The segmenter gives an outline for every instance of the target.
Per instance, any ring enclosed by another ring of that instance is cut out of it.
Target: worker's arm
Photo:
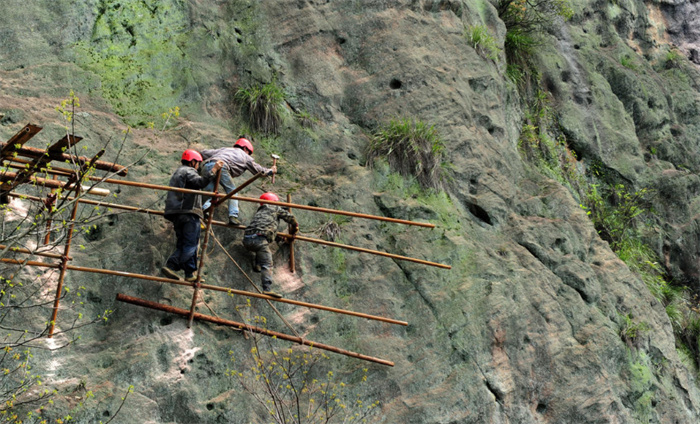
[[[216,175],[223,165],[223,161],[219,160],[215,164],[212,168],[211,173],[205,173],[205,175],[199,175],[194,168],[190,168],[186,175],[185,188],[196,189],[201,189],[207,186]]]
[[[279,208],[278,213],[278,219],[282,219],[290,225],[292,229],[291,232],[295,234],[298,230],[298,223],[294,215],[287,211],[281,208]]]
[[[266,176],[270,176],[277,172],[276,165],[271,168],[266,168],[255,162],[255,160],[250,156],[249,159],[246,163],[246,167],[252,174],[256,174],[262,172]]]

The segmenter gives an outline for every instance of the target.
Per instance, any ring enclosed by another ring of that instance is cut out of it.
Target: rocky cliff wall
[[[160,133],[137,128],[127,140],[126,163],[137,160],[129,179],[165,184],[184,147],[229,145],[247,127],[231,93],[250,81],[269,82],[275,75],[287,92],[290,108],[307,112],[318,121],[310,132],[289,118],[278,138],[258,137],[257,158],[265,165],[268,152],[284,157],[275,187],[266,182],[249,191],[292,192],[295,202],[435,222],[436,230],[415,229],[354,219],[341,225],[341,242],[451,264],[450,271],[298,243],[298,276],[286,273],[284,248],[276,254],[278,286],[286,297],[404,319],[411,324],[403,328],[284,306],[279,307],[304,337],[396,361],[396,367],[369,366],[370,387],[357,386],[363,396],[381,401],[380,422],[432,423],[697,422],[700,398],[694,370],[679,359],[670,322],[663,307],[599,236],[573,192],[524,161],[518,148],[523,112],[517,88],[506,78],[504,62],[482,58],[463,37],[464,25],[485,25],[501,44],[505,30],[492,4],[484,1],[175,1],[37,2],[27,5],[11,0],[2,5],[0,108],[7,113],[0,134],[6,139],[28,121],[43,124],[46,141],[62,133],[52,108],[73,88],[82,99],[81,133],[98,144],[118,135],[125,121],[137,125],[176,105],[183,109],[177,124]],[[548,36],[537,56],[563,130],[582,167],[598,164],[612,179],[637,187],[659,187],[657,232],[647,236],[677,280],[698,284],[696,211],[699,83],[697,68],[666,66],[667,42],[672,41],[693,58],[692,2],[588,1],[575,4],[573,19]],[[87,287],[86,313],[116,310],[104,325],[86,327],[78,344],[56,351],[36,351],[36,362],[49,386],[58,388],[64,412],[81,384],[96,394],[92,403],[72,414],[82,423],[113,416],[128,385],[136,387],[114,422],[252,422],[254,410],[236,382],[226,375],[231,355],[244,358],[251,344],[239,333],[201,323],[188,330],[182,319],[114,302],[117,291],[187,308],[191,292],[179,287],[73,273],[69,284]],[[393,117],[414,117],[435,125],[444,140],[453,183],[442,194],[424,193],[382,167],[368,170],[363,155],[369,131]],[[100,225],[99,235],[83,241],[87,251],[75,253],[82,265],[156,274],[174,242],[167,222],[157,217],[121,214]],[[208,282],[245,290],[248,284],[222,253],[215,250],[206,272]],[[244,300],[210,293],[203,298],[218,315],[235,319]],[[624,315],[645,322],[651,329],[631,348],[620,335]],[[159,208],[161,197],[135,189],[123,189],[119,201]],[[218,229],[216,235],[235,258],[245,258],[238,233]],[[328,218],[299,211],[302,232],[310,234]],[[332,368],[353,373],[366,365],[334,356]],[[265,304],[256,303],[257,312],[270,318],[272,328],[284,330]],[[623,56],[634,66],[621,65]]]

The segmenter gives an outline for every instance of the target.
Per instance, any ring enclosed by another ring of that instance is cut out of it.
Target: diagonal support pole
[[[261,173],[258,173],[222,198],[217,198],[213,199],[210,205],[204,212],[206,213],[211,210],[215,206],[221,205],[224,201],[228,200],[236,194],[246,187],[251,184],[259,178],[265,174]],[[218,192],[215,188],[214,193]]]
[[[194,318],[196,304],[199,291],[201,287],[201,276],[206,256],[207,249],[215,208],[219,204],[212,202],[212,206],[208,208],[209,212],[205,230],[205,235],[201,251],[201,255],[199,259],[199,265],[197,271],[197,275],[195,283],[193,285],[194,289],[192,302],[189,314],[187,327],[191,329],[192,322]],[[218,192],[222,170],[220,168],[216,175],[215,184],[213,190],[214,193]]]

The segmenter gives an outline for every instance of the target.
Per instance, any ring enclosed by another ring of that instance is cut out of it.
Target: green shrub
[[[630,347],[638,347],[641,337],[650,330],[649,324],[643,321],[635,322],[631,314],[627,314],[625,315],[618,313],[619,317],[621,318],[619,328],[619,333],[622,340]]]
[[[367,160],[368,166],[372,166],[373,161],[377,158],[382,157],[386,158],[392,169],[405,177],[415,177],[420,184],[425,188],[441,189],[443,181],[442,160],[445,147],[433,125],[429,125],[421,121],[417,121],[406,118],[399,120],[391,120],[389,124],[380,127],[371,138],[367,151]]]
[[[637,65],[634,61],[632,57],[628,55],[627,55],[620,57],[620,64],[625,67],[632,70],[636,70],[637,69]]]
[[[246,111],[248,115],[249,122],[252,128],[265,134],[278,134],[282,119],[282,114],[285,98],[285,94],[282,88],[275,81],[265,84],[256,84],[240,89],[236,92],[235,97]]]
[[[498,56],[501,50],[498,46],[494,37],[488,32],[488,28],[483,25],[478,25],[474,26],[464,26],[464,36],[473,48],[483,57],[496,61],[498,60]]]
[[[673,48],[666,53],[665,58],[665,66],[667,69],[678,68],[680,67],[681,63],[686,57],[677,49]]]
[[[573,15],[573,10],[571,9],[567,0],[498,0],[497,7],[498,14],[508,30],[518,30],[523,33],[538,32],[544,31],[553,25],[559,16],[569,20]]]
[[[601,237],[608,242],[613,250],[617,252],[625,241],[637,237],[637,225],[643,216],[651,213],[650,199],[651,191],[645,188],[633,192],[629,190],[622,184],[610,185],[599,191],[599,185],[592,184],[586,198],[586,206],[587,212]]]

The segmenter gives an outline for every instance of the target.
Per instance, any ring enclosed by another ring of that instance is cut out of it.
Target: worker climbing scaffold
[[[196,281],[197,261],[197,252],[200,236],[200,221],[203,217],[201,195],[197,194],[169,191],[166,198],[164,216],[172,223],[176,237],[176,248],[160,271],[169,278],[179,279],[178,271],[183,270],[185,274],[185,281],[192,282]],[[182,152],[181,165],[170,178],[169,187],[193,189],[202,189],[208,185],[223,166],[223,161],[217,161],[209,168],[211,172],[205,172],[201,175],[197,172],[203,160],[201,155],[195,150],[189,149]]]

